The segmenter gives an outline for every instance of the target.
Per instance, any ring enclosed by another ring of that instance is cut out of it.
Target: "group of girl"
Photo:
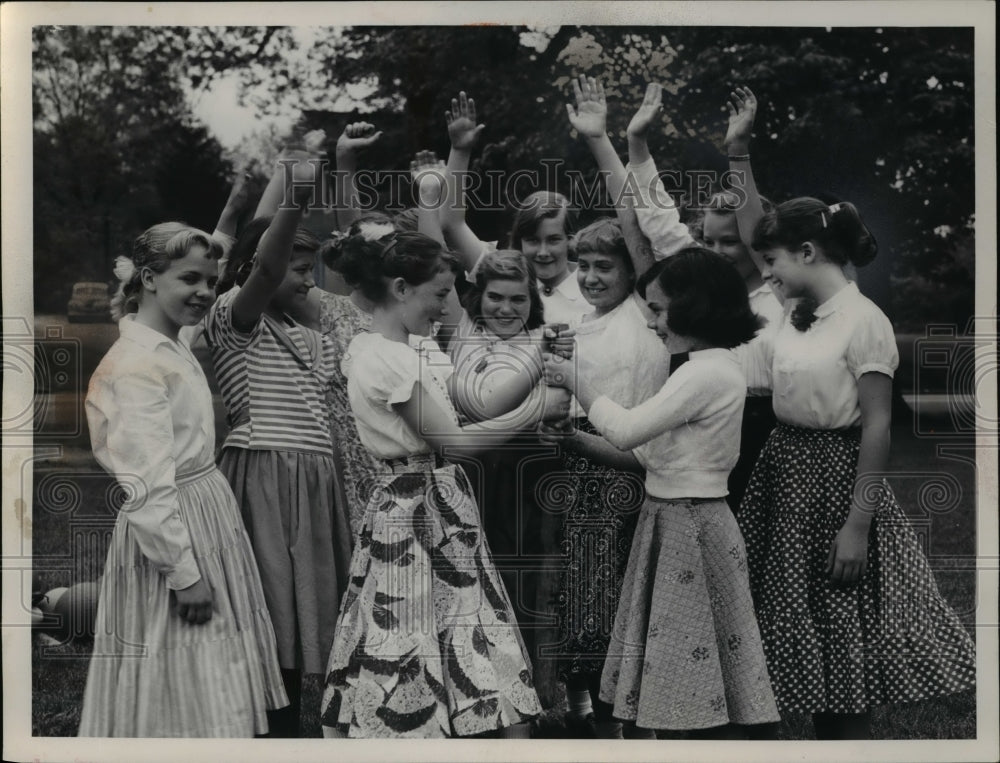
[[[644,137],[662,108],[660,88],[652,84],[628,127],[628,166],[623,165],[606,133],[607,105],[601,83],[580,76],[568,114],[622,206],[578,231],[574,211],[559,193],[537,192],[515,211],[507,250],[479,239],[466,223],[462,180],[481,132],[473,100],[461,93],[446,116],[451,149],[446,166],[422,155],[413,169],[419,207],[402,216],[360,212],[350,188],[357,150],[379,137],[368,123],[350,125],[336,145],[342,205],[331,212],[340,232],[323,243],[300,227],[319,136],[312,135],[289,176],[276,172],[250,225],[236,237],[234,208],[246,200],[235,190],[213,236],[172,222],[150,228],[116,268],[121,336],[94,374],[86,405],[96,458],[132,490],[116,524],[104,576],[80,733],[93,736],[297,736],[302,673],[325,674],[321,720],[325,737],[526,737],[541,707],[534,680],[554,664],[566,686],[569,713],[598,737],[652,739],[656,730],[772,739],[782,713],[812,712],[817,738],[864,737],[871,707],[961,691],[974,686],[975,648],[937,589],[931,571],[882,474],[887,464],[891,378],[898,361],[890,323],[848,277],[875,255],[875,242],[852,205],[801,198],[765,210],[748,165],[755,99],[745,88],[732,93],[727,148],[738,188],[720,194],[690,229],[659,180]],[[209,346],[230,429],[216,467],[211,396],[186,328]],[[314,288],[317,257],[339,274],[342,295]],[[556,639],[540,638],[550,616],[558,623]],[[558,533],[561,554],[545,555]]]

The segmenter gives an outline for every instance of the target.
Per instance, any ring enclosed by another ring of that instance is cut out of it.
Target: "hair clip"
[[[379,257],[383,259],[390,254],[390,253],[395,247],[398,242],[398,239],[395,233],[390,234],[391,239],[387,245],[383,248],[379,255]]]
[[[136,266],[133,260],[125,255],[116,257],[114,264],[113,273],[116,278],[123,283],[129,282],[133,276],[136,270]]]
[[[838,202],[828,207],[829,213],[830,211],[831,216],[835,214],[839,211],[844,208],[845,204],[842,202]]]
[[[822,226],[824,229],[827,228],[827,221],[825,213],[822,211],[820,211]]]

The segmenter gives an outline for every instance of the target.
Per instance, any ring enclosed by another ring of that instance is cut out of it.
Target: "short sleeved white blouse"
[[[762,333],[755,345],[758,364],[770,367],[773,381],[773,406],[778,421],[795,426],[817,429],[837,429],[858,426],[861,421],[857,382],[864,373],[877,372],[892,377],[900,361],[891,324],[882,311],[859,291],[856,283],[850,283],[815,310],[816,319],[806,332],[799,331],[792,325],[789,312],[777,327]]]
[[[458,423],[458,418],[446,387],[453,372],[451,361],[431,340],[420,341],[416,347],[391,340],[376,332],[363,332],[351,341],[341,367],[347,379],[348,395],[361,442],[376,457],[385,460],[429,453],[433,450],[424,439],[408,425],[392,406],[410,400],[415,382],[419,382],[431,397]]]

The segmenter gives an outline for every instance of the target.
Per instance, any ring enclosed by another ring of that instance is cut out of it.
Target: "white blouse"
[[[864,373],[877,372],[892,377],[899,361],[892,325],[882,311],[859,291],[855,283],[850,283],[815,310],[817,318],[807,331],[800,332],[792,325],[789,312],[778,326],[761,334],[759,342],[755,343],[755,365],[770,368],[773,384],[773,404],[777,419],[787,424],[811,429],[836,429],[857,426],[861,420],[857,381]]]
[[[636,181],[639,197],[634,203],[638,223],[643,233],[649,240],[655,259],[664,259],[687,247],[697,245],[686,225],[681,222],[679,213],[673,198],[665,189],[658,175],[655,161],[651,158],[639,164],[628,163],[626,170]]]
[[[756,337],[747,343],[737,346],[734,350],[747,378],[748,396],[767,396],[771,394],[772,382],[769,367],[758,367],[755,360],[756,351],[755,344],[762,341],[761,334],[770,328],[774,329],[781,324],[784,317],[785,307],[774,294],[770,284],[765,283],[760,287],[750,292],[748,296],[751,310],[766,321],[765,325],[759,330]]]
[[[572,270],[553,290],[551,294],[546,295],[544,286],[539,282],[538,287],[543,307],[544,320],[546,324],[557,323],[573,325],[593,310],[592,306],[587,302],[580,289],[576,271]]]
[[[211,391],[200,364],[183,341],[176,342],[153,329],[136,322],[133,314],[119,321],[120,336],[92,375],[85,404],[94,455],[102,467],[128,488],[128,497],[121,510],[143,553],[165,577],[168,589],[184,589],[200,579],[187,528],[180,517],[177,478],[214,464],[215,431]]]
[[[621,405],[631,407],[649,398],[663,386],[669,374],[670,356],[660,338],[647,327],[647,307],[634,292],[614,309],[605,315],[580,322],[575,327],[577,372],[599,391]]]
[[[410,340],[416,347],[390,340],[376,332],[362,332],[351,341],[341,365],[348,382],[348,396],[362,444],[377,458],[385,460],[432,452],[431,447],[391,406],[410,400],[414,384],[418,382],[437,403],[458,423],[458,418],[447,391],[447,384],[453,370],[450,360],[437,346],[433,339],[426,338],[421,341]]]
[[[717,498],[726,496],[728,475],[738,459],[745,394],[745,378],[733,352],[722,347],[690,352],[689,360],[673,372],[659,391],[649,399],[630,408],[618,404],[605,395],[600,397],[591,405],[589,420],[610,443],[621,450],[631,450],[646,470],[646,491],[650,495],[662,498],[681,498],[694,497]]]

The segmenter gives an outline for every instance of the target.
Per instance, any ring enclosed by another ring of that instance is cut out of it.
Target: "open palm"
[[[642,103],[629,123],[627,130],[629,135],[644,135],[654,119],[662,110],[662,87],[657,83],[649,83]]]
[[[474,99],[468,97],[464,91],[459,94],[459,99],[452,99],[452,105],[450,110],[446,112],[446,123],[452,147],[458,150],[469,150],[474,147],[485,125],[476,125],[476,108]]]
[[[606,134],[607,105],[603,85],[593,77],[588,78],[580,74],[579,81],[573,79],[573,86],[576,103],[576,109],[570,104],[566,104],[567,111],[571,125],[583,136],[591,138],[599,138]]]
[[[731,94],[727,104],[729,112],[729,123],[725,140],[726,146],[737,146],[744,149],[749,146],[757,107],[757,99],[749,88],[737,87]]]

